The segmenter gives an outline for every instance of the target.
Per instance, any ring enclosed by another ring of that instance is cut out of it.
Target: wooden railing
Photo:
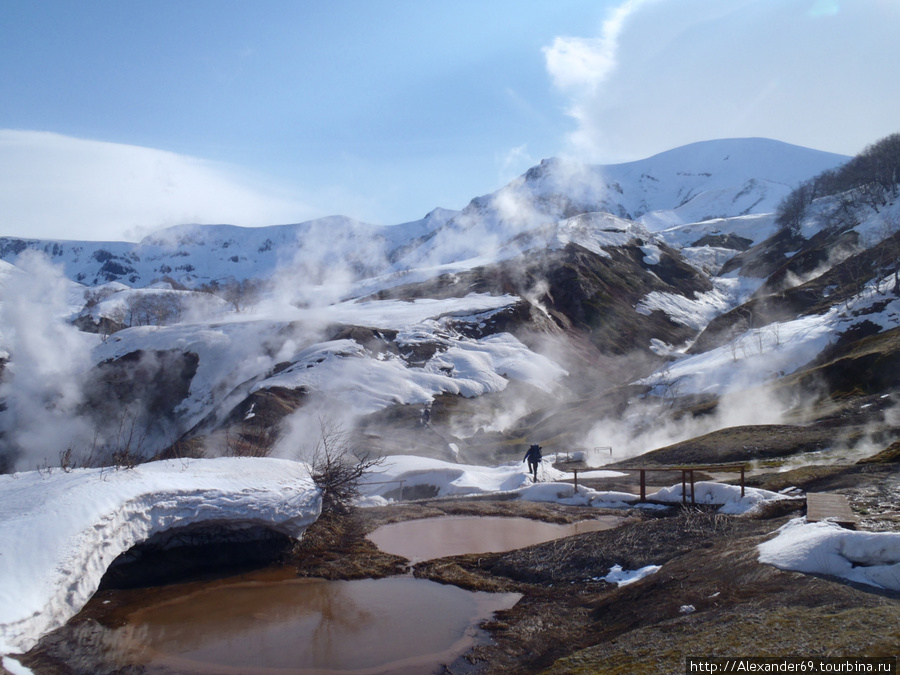
[[[682,472],[682,503],[687,504],[687,484],[690,483],[690,503],[695,505],[695,484],[694,471],[700,471],[713,472],[732,471],[740,473],[741,498],[745,497],[745,482],[746,464],[731,464],[727,465],[686,466],[672,467],[646,467],[631,469],[623,469],[623,471],[640,471],[640,501],[646,501],[646,472]]]
[[[682,503],[687,505],[688,495],[687,486],[690,485],[690,504],[696,504],[695,493],[695,480],[694,471],[717,472],[740,472],[740,479],[741,497],[745,497],[746,464],[724,464],[722,465],[651,467],[624,468],[615,470],[625,472],[639,472],[640,480],[640,502],[646,502],[646,476],[647,472],[681,472],[682,478]],[[578,471],[598,470],[599,469],[576,468],[572,469],[574,476],[574,491],[578,491]]]

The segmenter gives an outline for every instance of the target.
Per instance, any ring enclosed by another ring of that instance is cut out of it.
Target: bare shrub
[[[70,446],[59,452],[59,468],[66,472],[79,468],[93,468],[112,467],[116,469],[132,469],[137,465],[148,460],[144,447],[150,434],[150,429],[143,417],[130,406],[125,406],[118,415],[114,427],[107,427],[97,422],[93,430],[93,437],[89,445],[78,447]]]
[[[111,465],[117,468],[131,469],[138,464],[145,461],[142,450],[149,435],[149,427],[140,423],[138,412],[133,412],[126,406],[121,415],[113,443],[107,450],[110,454],[111,460]]]
[[[69,473],[73,470],[78,468],[78,462],[74,455],[73,449],[69,447],[59,453],[59,466],[65,473]]]
[[[145,293],[136,293],[130,296],[126,302],[126,313],[129,326],[155,325],[160,326],[178,321],[183,313],[183,309],[180,296],[173,292],[151,294]]]
[[[323,491],[322,513],[348,513],[354,501],[361,495],[360,482],[362,477],[383,463],[385,457],[360,448],[354,443],[351,435],[339,421],[319,416],[320,435],[309,457],[311,477],[315,485]]]

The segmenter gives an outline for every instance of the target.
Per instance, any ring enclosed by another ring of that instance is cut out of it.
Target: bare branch
[[[310,471],[312,480],[323,492],[323,512],[348,513],[355,500],[361,496],[360,483],[362,477],[384,462],[383,456],[360,448],[354,444],[351,435],[340,422],[328,417],[319,416],[320,435],[312,452],[310,462]]]

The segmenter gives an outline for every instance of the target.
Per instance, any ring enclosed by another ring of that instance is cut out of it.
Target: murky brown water
[[[611,516],[569,524],[552,524],[521,517],[446,516],[407,521],[385,525],[375,530],[367,536],[383,551],[404,557],[412,561],[423,561],[441,557],[471,553],[499,552],[517,549],[560,538],[582,533],[610,529],[621,523],[621,517]]]
[[[496,611],[512,607],[520,597],[516,594],[473,593],[457,587],[409,577],[339,581],[296,578],[289,568],[270,568],[226,579],[131,591],[107,591],[119,596],[113,603],[116,628],[105,628],[95,621],[80,623],[86,652],[73,655],[74,661],[97,663],[96,673],[137,666],[152,674],[284,675],[339,674],[373,675],[384,673],[416,675],[437,671],[442,664],[451,664],[485,634],[476,627]],[[616,527],[622,518],[608,517],[567,525],[555,525],[524,518],[470,516],[421,519],[383,526],[369,536],[381,549],[417,561],[458,554],[511,550],[574,534]]]
[[[430,673],[444,663],[450,663],[472,645],[480,633],[476,626],[494,612],[511,607],[520,597],[516,594],[475,593],[409,576],[375,580],[335,581],[304,579],[213,584],[179,598],[132,612],[127,625],[116,630],[117,662],[144,665],[150,673],[282,674],[341,673],[371,674],[380,673]]]

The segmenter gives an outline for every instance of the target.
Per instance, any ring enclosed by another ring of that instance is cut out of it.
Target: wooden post
[[[573,494],[577,494],[578,487],[577,478],[577,474],[578,470],[576,467],[574,470],[573,468],[574,478],[574,490]]]
[[[683,506],[686,502],[686,476],[687,470],[682,469],[682,500]]]
[[[642,502],[646,501],[646,477],[644,469],[640,469],[640,501]]]
[[[690,473],[691,495],[691,504],[695,506],[695,500],[694,477],[694,473],[693,469],[690,469]]]
[[[740,471],[741,475],[741,497],[743,498],[745,495],[745,466],[741,465]]]

